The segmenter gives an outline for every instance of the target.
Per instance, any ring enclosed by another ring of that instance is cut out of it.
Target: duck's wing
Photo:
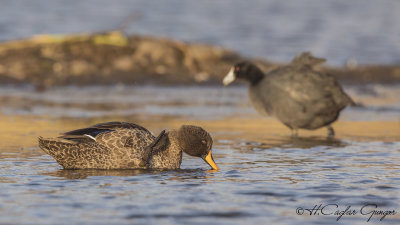
[[[59,138],[75,141],[79,142],[92,140],[96,141],[96,137],[101,134],[105,133],[112,132],[119,130],[132,131],[144,133],[148,135],[152,135],[150,131],[149,131],[145,128],[139,125],[133,123],[113,121],[114,122],[109,122],[96,124],[92,126],[85,128],[78,129],[63,133],[61,135]]]
[[[170,143],[168,136],[165,130],[164,130],[160,132],[160,133],[154,140],[151,144],[147,146],[143,155],[143,160],[146,164],[149,168],[150,166],[150,160],[153,155],[157,154],[162,151],[165,151],[168,147]]]

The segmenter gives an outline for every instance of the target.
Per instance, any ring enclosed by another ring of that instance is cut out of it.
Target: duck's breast
[[[158,149],[154,149],[152,153],[150,163],[150,167],[156,169],[179,169],[182,161],[182,151],[179,146],[179,144],[175,141],[178,139],[174,138],[175,133],[171,132],[167,134],[167,138],[162,145],[162,147]]]

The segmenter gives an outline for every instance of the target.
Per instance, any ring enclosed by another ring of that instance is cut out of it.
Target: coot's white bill
[[[223,83],[225,86],[229,84],[234,81],[236,77],[235,76],[234,71],[234,67],[232,67],[229,72],[225,77],[223,80]]]

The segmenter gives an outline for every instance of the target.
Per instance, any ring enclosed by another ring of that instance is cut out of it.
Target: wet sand
[[[17,145],[23,147],[28,147],[37,146],[37,136],[51,137],[55,137],[61,132],[87,126],[106,121],[125,121],[137,123],[149,128],[155,135],[163,129],[170,129],[177,128],[183,124],[191,124],[201,126],[214,134],[215,138],[244,139],[254,141],[268,140],[268,138],[289,139],[291,138],[290,130],[275,119],[259,117],[249,119],[232,117],[218,120],[193,120],[156,117],[151,120],[130,120],[124,117],[83,119],[59,119],[31,116],[33,117],[0,115],[0,135],[2,139],[0,146],[12,146]],[[400,141],[400,121],[340,121],[333,124],[336,134],[335,138],[338,139],[369,142],[376,141]],[[305,130],[299,130],[299,138],[318,138],[325,139],[327,131],[324,127],[313,131]]]
[[[274,118],[260,116],[252,108],[248,101],[246,87],[234,87],[226,89],[215,87],[188,88],[156,87],[103,87],[79,89],[75,88],[59,88],[42,93],[38,93],[31,89],[2,88],[0,92],[0,100],[2,107],[0,114],[0,135],[2,139],[0,146],[19,145],[23,147],[29,147],[36,146],[36,137],[41,136],[57,136],[58,133],[102,122],[119,120],[141,124],[156,133],[164,129],[176,128],[183,124],[195,124],[204,127],[214,133],[215,137],[226,136],[232,138],[252,140],[257,141],[270,138],[290,138],[290,130]],[[338,121],[333,124],[337,139],[365,141],[400,141],[400,89],[395,86],[377,86],[351,87],[345,89],[360,106],[348,108],[342,112]],[[299,137],[311,137],[326,138],[326,128],[321,128],[313,131],[305,130],[299,130]]]

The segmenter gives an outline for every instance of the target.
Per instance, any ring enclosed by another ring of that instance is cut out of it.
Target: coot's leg
[[[328,130],[327,135],[329,137],[334,137],[335,136],[335,132],[333,128],[329,125],[327,127]]]
[[[292,137],[297,137],[298,135],[298,130],[296,129],[291,129],[291,133]]]

